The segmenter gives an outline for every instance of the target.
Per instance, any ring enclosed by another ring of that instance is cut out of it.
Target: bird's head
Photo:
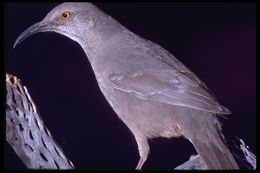
[[[13,47],[14,48],[20,43],[28,37],[36,33],[41,32],[55,32],[64,35],[77,42],[81,43],[84,38],[82,37],[87,37],[88,33],[94,25],[95,20],[99,15],[101,11],[96,7],[90,3],[64,3],[59,5],[49,12],[45,18],[40,22],[33,25],[27,29],[21,34],[17,38]]]

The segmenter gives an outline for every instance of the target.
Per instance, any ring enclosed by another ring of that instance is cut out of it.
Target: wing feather
[[[223,114],[230,114],[230,110],[219,104],[215,98],[208,90],[205,84],[202,82],[192,73],[189,75],[185,73],[178,71],[168,70],[161,70],[159,73],[154,71],[145,72],[141,73],[142,72],[132,74],[128,73],[114,73],[109,75],[109,79],[113,84],[115,89],[121,90],[122,92],[126,92],[133,93],[137,97],[144,100],[150,99],[159,102],[167,104],[179,106],[183,106],[214,113]]]

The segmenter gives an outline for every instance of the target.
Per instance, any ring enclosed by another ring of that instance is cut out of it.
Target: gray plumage
[[[217,115],[230,114],[230,111],[219,103],[207,87],[198,77],[166,50],[160,46],[133,33],[119,23],[114,19],[90,3],[63,3],[55,8],[40,22],[29,28],[20,35],[15,42],[14,47],[27,37],[35,33],[51,31],[59,33],[66,36],[79,43],[85,52],[91,65],[100,88],[105,97],[118,116],[132,132],[136,140],[140,156],[139,162],[136,168],[140,169],[146,160],[149,153],[148,139],[158,137],[165,137],[169,138],[174,137],[183,136],[188,139],[192,143],[207,165],[209,169],[237,169],[239,168],[231,153],[226,146],[224,137],[221,132],[221,126],[219,121]]]

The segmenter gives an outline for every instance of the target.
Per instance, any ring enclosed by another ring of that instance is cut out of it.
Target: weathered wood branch
[[[47,128],[42,120],[36,107],[25,86],[22,85],[21,81],[14,76],[6,73],[6,139],[16,153],[26,166],[31,169],[73,169],[74,167],[72,163],[65,155],[63,151],[59,145],[55,141],[52,136],[50,132]]]

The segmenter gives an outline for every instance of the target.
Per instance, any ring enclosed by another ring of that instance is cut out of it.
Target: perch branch
[[[74,169],[72,162],[66,157],[63,151],[60,146],[56,143],[51,134],[43,122],[37,109],[25,86],[22,85],[21,81],[14,76],[6,73],[6,140],[26,166],[31,169]]]

